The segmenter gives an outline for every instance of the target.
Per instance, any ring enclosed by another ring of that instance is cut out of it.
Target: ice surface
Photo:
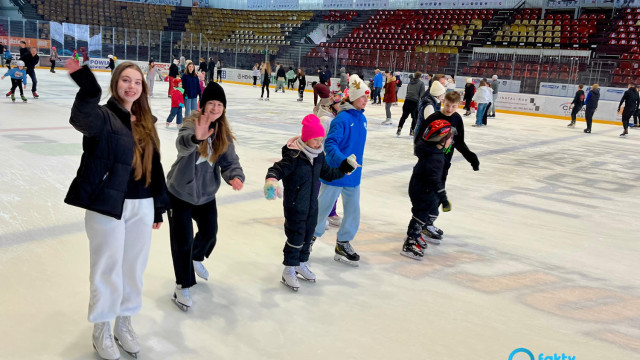
[[[285,140],[299,133],[301,118],[312,110],[313,94],[306,93],[304,103],[295,102],[297,92],[271,93],[271,102],[258,102],[260,88],[223,83],[228,98],[228,116],[237,139],[237,149],[248,180],[240,193],[225,185],[218,194],[219,232],[217,248],[205,263],[212,276],[193,288],[194,307],[185,314],[170,301],[174,285],[167,221],[154,233],[149,263],[145,276],[143,309],[132,321],[142,343],[141,359],[507,359],[512,350],[524,346],[536,354],[570,354],[579,359],[640,359],[640,259],[639,234],[640,130],[631,129],[628,139],[620,139],[621,126],[594,124],[592,135],[582,133],[584,123],[567,130],[565,121],[497,113],[486,128],[472,128],[473,119],[465,117],[467,145],[481,158],[480,172],[476,171],[457,153],[446,186],[454,210],[441,216],[436,224],[446,232],[443,244],[427,248],[425,260],[418,262],[399,255],[411,212],[406,188],[415,162],[406,124],[402,137],[394,136],[402,105],[392,108],[394,126],[383,128],[384,106],[367,106],[369,126],[363,169],[360,230],[353,244],[363,259],[358,269],[333,261],[334,228],[315,244],[311,264],[319,279],[314,285],[303,281],[298,294],[279,284],[284,240],[282,203],[263,199],[262,189],[267,168],[278,159]],[[0,172],[0,359],[96,359],[90,338],[92,326],[86,321],[89,292],[89,257],[82,210],[63,204],[63,198],[79,164],[82,136],[67,123],[77,87],[63,70],[54,74],[38,69],[40,99],[33,99],[27,90],[28,104],[0,98],[0,151],[4,158]],[[165,171],[175,161],[175,126],[164,128],[170,105],[166,83],[156,83],[151,105],[157,118]],[[95,73],[106,92],[110,74]],[[11,84],[6,78],[2,83],[6,92]]]

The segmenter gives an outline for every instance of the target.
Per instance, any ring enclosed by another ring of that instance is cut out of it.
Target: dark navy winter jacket
[[[187,98],[192,99],[197,98],[200,94],[200,86],[198,77],[194,75],[189,75],[185,73],[182,78],[182,82],[184,91],[185,100]]]
[[[70,75],[80,87],[71,111],[70,124],[83,134],[83,152],[79,168],[65,198],[65,203],[103,214],[121,220],[125,198],[131,176],[134,144],[129,111],[123,108],[113,97],[104,105],[99,105],[102,90],[87,65]],[[154,151],[152,166],[152,175],[150,190],[154,200],[155,214],[154,222],[162,222],[162,215],[169,206],[164,173],[158,152]]]
[[[596,89],[593,89],[589,91],[585,100],[585,106],[587,110],[593,110],[597,109],[600,96],[599,89],[600,88]]]
[[[292,149],[285,145],[282,149],[282,160],[275,163],[268,170],[266,178],[274,178],[283,181],[284,188],[283,201],[285,216],[288,221],[301,220],[305,220],[311,217],[317,219],[318,207],[318,182],[320,178],[326,181],[332,181],[344,177],[344,173],[336,168],[331,168],[325,160],[324,154],[320,153],[314,160],[312,164],[305,154],[299,150]]]

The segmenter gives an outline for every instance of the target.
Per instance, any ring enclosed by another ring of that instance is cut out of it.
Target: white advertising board
[[[573,97],[564,97],[537,95],[508,93],[500,93],[496,104],[497,110],[503,110],[530,113],[533,115],[549,115],[571,117],[570,105]],[[621,116],[617,114],[617,110],[618,102],[604,100],[600,100],[597,111],[594,116],[594,120],[621,121]],[[584,107],[578,114],[578,117],[584,118]]]
[[[578,85],[573,85],[554,83],[548,83],[544,82],[540,84],[539,93],[540,95],[573,97],[578,89]],[[600,87],[600,100],[618,101],[622,98],[623,94],[627,89],[626,88]],[[584,90],[586,94],[591,88],[591,86],[585,86]]]

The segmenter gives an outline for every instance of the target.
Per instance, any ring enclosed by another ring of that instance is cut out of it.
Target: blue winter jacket
[[[27,83],[27,78],[26,69],[24,68],[21,70],[16,67],[15,67],[11,69],[3,76],[9,76],[13,79],[22,79],[25,86]]]
[[[379,88],[383,87],[384,78],[382,73],[379,73],[375,75],[373,80],[374,84],[374,87]]]
[[[200,94],[200,89],[199,80],[197,76],[193,76],[185,74],[182,78],[185,99],[187,98],[192,99],[197,98]]]
[[[333,168],[338,168],[343,161],[352,154],[355,154],[358,164],[363,165],[363,156],[367,133],[367,121],[362,110],[357,110],[347,103],[342,106],[343,109],[331,123],[327,137],[325,141],[325,158],[328,165]],[[325,184],[338,187],[356,187],[360,185],[361,180],[362,168],[358,167],[350,176],[345,176],[344,178],[329,182],[321,180]]]

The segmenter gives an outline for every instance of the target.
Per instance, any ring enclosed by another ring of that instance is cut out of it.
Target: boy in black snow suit
[[[269,200],[273,200],[277,197],[281,197],[281,190],[278,186],[278,181],[282,179],[284,186],[284,210],[285,222],[284,227],[287,240],[283,250],[285,267],[282,276],[282,282],[295,291],[299,288],[298,273],[306,280],[315,282],[316,276],[309,268],[307,264],[313,244],[312,240],[318,217],[318,183],[320,178],[327,181],[333,181],[341,178],[347,173],[356,168],[357,164],[350,169],[342,168],[332,168],[326,163],[323,146],[323,141],[325,134],[324,129],[318,117],[314,115],[307,115],[302,122],[302,136],[291,138],[282,149],[282,159],[269,168],[266,176],[265,187],[265,197]],[[355,164],[355,156],[351,156],[348,162]]]
[[[414,167],[409,186],[409,195],[412,205],[412,216],[407,231],[407,236],[400,254],[421,261],[428,244],[422,236],[423,228],[433,223],[433,219],[438,216],[438,208],[442,203],[443,211],[447,212],[451,210],[451,206],[448,200],[442,176],[445,163],[445,156],[443,150],[451,146],[454,131],[447,120],[435,120],[422,132],[417,134],[417,140],[414,147],[414,153],[418,158],[418,162]]]

